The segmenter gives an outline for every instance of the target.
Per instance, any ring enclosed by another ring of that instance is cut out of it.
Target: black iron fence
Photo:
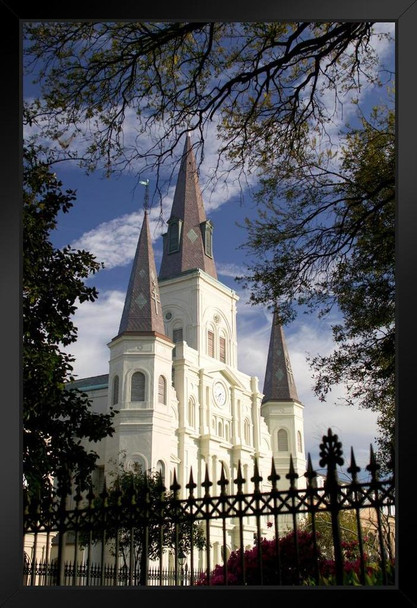
[[[360,481],[353,451],[348,471],[350,478],[347,483],[340,481],[336,468],[344,463],[341,443],[330,429],[320,445],[320,467],[325,468],[324,483],[320,484],[309,455],[307,469],[302,479],[295,473],[291,460],[284,490],[273,464],[267,480],[261,478],[255,459],[251,492],[247,492],[239,464],[235,480],[227,480],[223,472],[215,485],[207,474],[198,489],[191,472],[183,497],[175,473],[169,492],[161,486],[156,490],[147,480],[139,489],[133,485],[128,489],[116,485],[110,493],[106,488],[98,496],[91,490],[85,495],[38,500],[25,498],[24,529],[25,539],[24,584],[28,585],[121,586],[144,585],[312,585],[335,584],[388,585],[394,583],[395,538],[394,517],[395,491],[393,478],[380,479],[378,466],[371,447],[367,481]]]
[[[82,563],[75,566],[74,562],[65,562],[61,579],[61,584],[66,586],[70,585],[85,586],[130,586],[132,577],[128,566],[124,565],[116,569],[115,564],[104,564],[94,563],[88,564]],[[195,571],[191,573],[186,563],[183,568],[176,572],[174,568],[164,568],[152,567],[148,569],[147,578],[147,586],[175,586],[180,585],[189,586],[192,580],[202,580],[205,575],[204,571]],[[51,563],[45,560],[34,560],[30,562],[26,560],[23,573],[25,585],[30,585],[33,576],[37,586],[57,586],[59,579],[59,571],[57,559]],[[140,570],[135,570],[133,574],[133,585],[139,585],[140,577]]]

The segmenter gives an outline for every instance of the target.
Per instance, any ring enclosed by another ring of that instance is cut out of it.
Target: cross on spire
[[[152,286],[151,297],[155,304],[155,311],[157,315],[159,314],[158,307],[158,303],[160,303],[160,301],[157,284],[155,276],[154,277],[153,272],[151,278],[152,282]]]

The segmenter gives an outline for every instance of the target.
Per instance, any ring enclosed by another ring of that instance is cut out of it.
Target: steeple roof
[[[126,332],[154,332],[165,335],[154,256],[150,233],[148,212],[146,209],[132,268],[122,316],[119,329],[119,335]]]
[[[268,357],[263,392],[264,394],[263,403],[270,401],[299,401],[296,387],[291,367],[288,350],[286,344],[283,328],[278,322],[276,312],[274,312],[270,339]]]
[[[164,249],[159,276],[160,279],[172,278],[186,271],[200,268],[216,279],[217,274],[211,247],[211,224],[207,221],[200,187],[198,179],[195,157],[192,149],[190,137],[187,135],[180,167],[170,218],[168,222],[168,231],[164,237]],[[178,238],[178,247],[172,247],[173,238]],[[178,235],[173,233],[178,230]]]

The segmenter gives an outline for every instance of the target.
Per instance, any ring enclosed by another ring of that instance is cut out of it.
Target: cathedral
[[[190,139],[187,135],[167,230],[163,237],[163,255],[158,275],[151,241],[147,208],[143,219],[118,332],[108,345],[110,353],[108,374],[77,380],[73,385],[89,394],[94,411],[105,412],[111,406],[118,410],[114,420],[115,433],[95,447],[100,457],[97,475],[105,476],[121,457],[127,469],[160,470],[168,487],[175,469],[184,497],[191,470],[198,492],[207,470],[215,492],[222,468],[229,483],[229,492],[233,492],[239,462],[249,491],[255,459],[266,490],[273,458],[282,489],[288,488],[287,476],[291,457],[302,484],[305,467],[303,406],[298,397],[283,330],[273,319],[263,388],[259,386],[258,378],[239,371],[236,317],[237,293],[218,280],[213,249],[213,225],[206,216]]]

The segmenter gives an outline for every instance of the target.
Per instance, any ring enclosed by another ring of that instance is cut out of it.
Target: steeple
[[[191,138],[187,135],[179,172],[170,219],[168,221],[168,230],[164,237],[164,251],[159,275],[159,279],[167,279],[175,277],[184,272],[198,268],[217,279],[212,247],[212,224],[206,217],[201,191],[198,180],[195,157],[191,145]]]
[[[264,394],[263,403],[270,401],[299,401],[290,362],[283,329],[277,320],[277,313],[274,311],[266,370],[263,392]]]
[[[148,212],[145,208],[144,218],[139,238],[131,273],[122,316],[119,329],[119,335],[126,332],[145,333],[153,332],[163,335],[165,334],[154,255],[151,241],[149,223]]]

